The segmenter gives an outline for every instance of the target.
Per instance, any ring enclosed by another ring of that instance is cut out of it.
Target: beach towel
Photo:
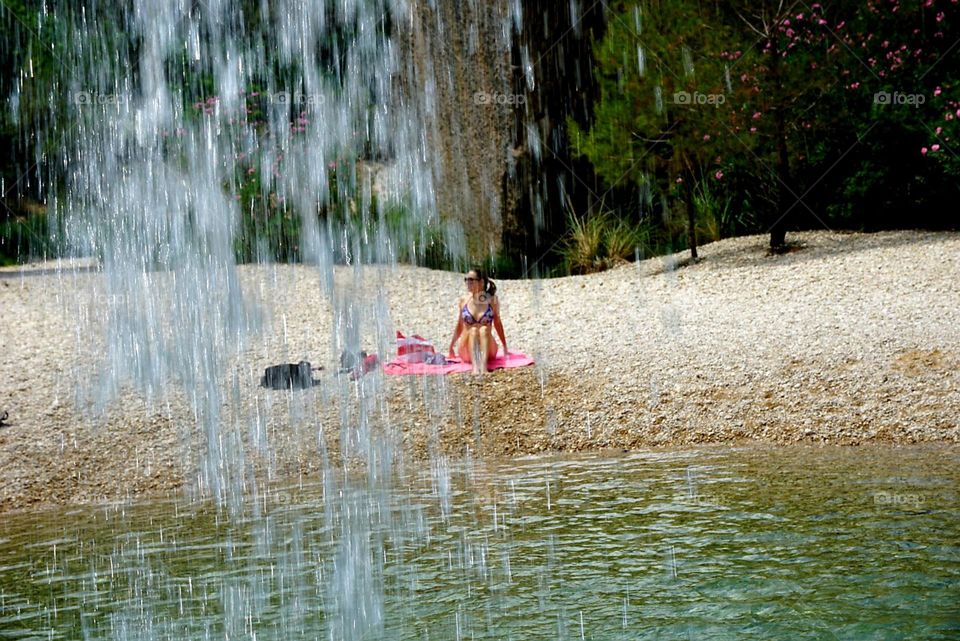
[[[398,358],[383,365],[384,374],[396,376],[405,375],[440,375],[454,373],[468,373],[472,371],[472,365],[461,361],[457,358],[447,360],[446,364],[432,364],[424,362],[406,362]],[[505,356],[500,352],[497,357],[488,362],[489,369],[495,369],[521,367],[534,364],[534,360],[522,352],[512,351]]]

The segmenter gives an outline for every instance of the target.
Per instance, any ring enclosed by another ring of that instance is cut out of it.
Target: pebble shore
[[[538,365],[477,376],[387,377],[375,372],[354,383],[336,375],[335,304],[324,294],[318,269],[303,265],[239,266],[244,296],[258,301],[263,323],[231,362],[232,379],[223,382],[232,392],[223,412],[224,430],[252,474],[274,482],[314,473],[346,451],[378,457],[379,447],[406,461],[428,460],[432,455],[498,457],[554,452],[748,442],[831,445],[937,443],[960,443],[960,233],[903,231],[869,234],[824,232],[791,233],[792,252],[769,256],[765,236],[735,238],[704,245],[695,264],[686,253],[643,260],[597,274],[550,279],[497,281],[509,347],[533,355]],[[91,402],[103,367],[103,275],[87,263],[33,264],[0,270],[0,413],[10,412],[0,431],[0,512],[45,505],[125,500],[174,492],[194,482],[200,433],[183,393],[174,389],[149,400],[132,388],[98,411]],[[371,303],[379,322],[362,330],[364,348],[388,355],[394,331],[422,334],[445,352],[453,329],[456,298],[463,289],[462,274],[405,266],[337,267],[336,292],[352,291]],[[257,386],[264,366],[304,359],[325,367],[314,389],[272,392]]]

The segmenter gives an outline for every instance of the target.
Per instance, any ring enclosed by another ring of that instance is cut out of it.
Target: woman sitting
[[[457,322],[448,352],[451,358],[455,357],[455,344],[461,361],[473,364],[473,373],[478,374],[488,369],[488,363],[497,356],[498,346],[493,336],[492,327],[496,329],[503,346],[503,356],[507,354],[507,345],[499,311],[499,302],[496,296],[496,285],[480,269],[472,269],[464,279],[468,293],[460,298],[457,305]]]

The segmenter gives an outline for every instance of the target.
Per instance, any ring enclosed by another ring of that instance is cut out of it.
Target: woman
[[[457,322],[448,352],[451,358],[455,357],[455,344],[458,348],[456,353],[462,361],[473,365],[473,373],[478,374],[488,369],[488,362],[496,357],[498,348],[491,329],[496,329],[502,343],[504,357],[508,353],[507,345],[499,311],[499,302],[496,296],[496,286],[481,269],[472,269],[464,279],[468,293],[460,298],[457,305]]]

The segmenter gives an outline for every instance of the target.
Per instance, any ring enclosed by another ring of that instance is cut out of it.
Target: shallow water
[[[869,448],[849,449],[712,449],[443,464],[397,476],[389,491],[365,480],[330,477],[275,490],[247,502],[240,518],[210,504],[184,501],[72,509],[5,515],[0,524],[0,637],[7,639],[835,639],[960,639],[960,451],[950,448]]]

